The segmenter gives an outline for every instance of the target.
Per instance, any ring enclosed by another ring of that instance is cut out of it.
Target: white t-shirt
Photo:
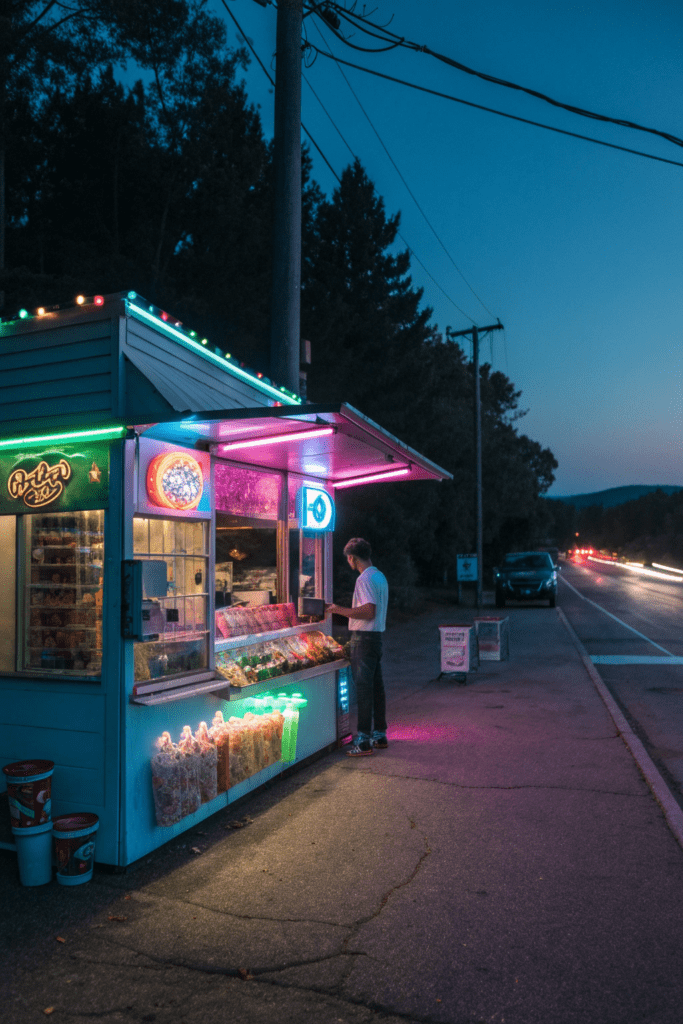
[[[386,618],[388,602],[388,583],[383,573],[373,566],[369,566],[359,576],[355,584],[352,607],[358,607],[368,603],[374,604],[376,609],[374,619],[359,619],[349,618],[349,630],[354,631],[371,631],[384,632],[386,628]]]

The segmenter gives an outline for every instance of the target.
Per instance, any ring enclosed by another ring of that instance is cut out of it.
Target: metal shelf
[[[228,681],[214,675],[208,679],[204,677],[190,683],[187,682],[188,677],[155,684],[145,683],[137,687],[138,692],[130,696],[130,703],[146,706],[155,706],[189,698],[208,693],[227,701],[235,701],[294,684],[298,682],[347,667],[350,663],[343,658],[299,671],[276,676],[242,688],[231,687]]]
[[[350,662],[344,659],[338,659],[332,662],[328,662],[292,673],[287,673],[243,687],[232,687],[228,683],[229,697],[225,697],[223,692],[215,691],[215,695],[232,701],[258,695],[282,686],[287,686],[320,675],[329,671],[334,671],[348,666]]]
[[[217,653],[228,651],[286,637],[299,635],[303,633],[313,631],[324,632],[325,620],[317,623],[307,623],[254,634],[245,634],[240,636],[222,639],[215,642],[214,647]]]

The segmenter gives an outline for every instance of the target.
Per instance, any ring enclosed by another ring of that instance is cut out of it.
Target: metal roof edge
[[[419,463],[444,479],[453,479],[453,475],[403,442],[380,425],[350,405],[342,403],[340,413],[347,419],[375,433],[383,440],[389,440],[401,450],[407,453],[409,458]]]
[[[151,311],[156,308],[136,293],[134,299],[130,295],[124,299],[126,316],[150,327],[158,333],[171,339],[210,363],[228,376],[241,381],[267,396],[291,407],[300,408],[301,400],[299,396],[254,370],[249,370],[231,356],[216,353],[196,339],[196,332],[187,330],[183,324],[160,309],[158,314]],[[147,309],[142,308],[147,304]]]

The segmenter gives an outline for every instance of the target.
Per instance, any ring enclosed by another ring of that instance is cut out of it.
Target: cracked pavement
[[[109,1022],[300,1024],[433,1021],[460,1024],[680,1024],[683,986],[680,968],[683,910],[683,853],[614,727],[556,613],[548,609],[511,609],[511,660],[484,663],[464,687],[439,678],[439,625],[453,610],[441,608],[388,632],[385,659],[389,712],[389,748],[357,762],[337,751],[214,816],[121,875],[98,869],[91,883],[69,889],[53,884],[28,890],[19,886],[13,853],[0,854],[2,997],[11,1024]],[[242,829],[230,829],[226,823],[243,814],[251,819]]]

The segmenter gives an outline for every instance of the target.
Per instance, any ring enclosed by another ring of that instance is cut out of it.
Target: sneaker
[[[372,755],[373,751],[371,743],[367,740],[363,740],[355,743],[348,748],[346,752],[347,756],[355,757]]]
[[[386,749],[388,746],[388,742],[386,737],[380,737],[372,740],[372,747],[376,749]]]

